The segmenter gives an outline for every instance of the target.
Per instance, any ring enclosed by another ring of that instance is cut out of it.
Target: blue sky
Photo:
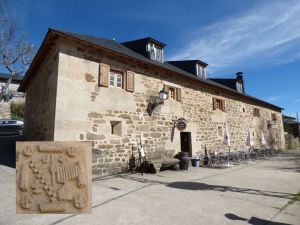
[[[140,1],[132,0],[123,1],[109,0],[104,1],[100,0],[71,1],[51,0],[46,1],[36,0],[15,0],[12,5],[24,31],[29,33],[29,40],[38,48],[49,27],[108,38],[114,38],[120,42],[150,36],[167,44],[165,51],[166,59],[176,60],[181,59],[200,59],[208,63],[210,77],[233,77],[236,71],[243,71],[245,75],[247,93],[285,108],[285,114],[292,115],[300,111],[300,1],[248,0],[171,1],[165,0]]]

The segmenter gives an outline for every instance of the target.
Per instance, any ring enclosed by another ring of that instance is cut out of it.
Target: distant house
[[[284,115],[283,116],[283,120],[285,131],[289,133],[290,134],[292,134],[296,139],[296,137],[300,138],[300,123],[296,121],[296,118]]]

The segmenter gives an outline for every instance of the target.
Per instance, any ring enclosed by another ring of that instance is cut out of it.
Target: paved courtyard
[[[263,225],[300,224],[300,202],[295,199],[294,195],[300,191],[300,150],[279,155],[266,161],[260,161],[252,165],[245,164],[225,169],[193,168],[190,172],[174,171],[164,171],[157,175],[149,174],[142,176],[138,174],[132,175],[128,174],[95,179],[93,183],[93,207],[92,214],[80,215],[15,215],[15,170],[5,166],[0,166],[0,224],[6,225],[49,224],[91,224],[112,225],[116,224],[129,225],[146,225],[150,224],[159,225],[220,224],[259,224]]]

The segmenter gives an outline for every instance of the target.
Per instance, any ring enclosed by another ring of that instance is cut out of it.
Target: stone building
[[[181,151],[186,151],[193,155],[204,150],[205,145],[209,151],[222,150],[227,150],[223,143],[223,135],[226,122],[231,140],[231,149],[246,149],[247,135],[249,129],[254,136],[255,147],[260,147],[260,136],[262,130],[270,146],[277,148],[284,148],[284,136],[281,112],[282,108],[248,95],[244,93],[244,87],[236,89],[206,78],[206,71],[207,64],[199,60],[164,62],[164,44],[152,38],[147,38],[121,43],[111,40],[56,30],[50,28],[33,62],[21,84],[19,90],[27,93],[26,102],[24,132],[28,140],[52,140],[59,141],[82,140],[93,140],[93,174],[98,175],[105,175],[119,172],[128,169],[128,161],[132,153],[136,154],[136,147],[142,144],[148,158],[155,157],[161,154],[174,154]],[[168,91],[169,98],[162,102],[158,98],[158,93],[162,90]],[[179,119],[186,122],[186,127],[177,127]],[[241,73],[238,78],[239,85],[244,85]]]

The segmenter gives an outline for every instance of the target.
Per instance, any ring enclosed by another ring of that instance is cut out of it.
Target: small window
[[[221,137],[223,136],[223,129],[220,125],[218,128],[218,136]]]
[[[176,99],[175,94],[175,88],[171,87],[169,87],[169,98]]]
[[[119,88],[123,88],[123,72],[112,70],[110,70],[109,82],[110,86],[118,87]]]
[[[151,59],[162,63],[163,61],[163,49],[153,43],[148,43],[146,48],[149,53]]]
[[[253,116],[256,117],[260,117],[260,113],[258,108],[254,108],[253,111]]]
[[[243,113],[245,113],[245,107],[242,108]]]
[[[236,83],[236,87],[238,92],[243,93],[243,84],[242,83],[237,81]]]
[[[216,98],[213,98],[213,110],[220,110],[225,111],[225,100],[220,99]]]
[[[277,118],[275,113],[271,113],[271,117],[272,121],[277,121]]]
[[[196,75],[201,78],[206,79],[207,75],[206,77],[206,68],[199,64],[196,64]]]
[[[177,101],[181,102],[181,89],[179,88],[171,87],[173,86],[164,85],[164,89],[168,92],[168,97],[169,99],[173,99]]]
[[[110,121],[111,127],[111,134],[113,135],[122,136],[122,122],[120,121]]]

